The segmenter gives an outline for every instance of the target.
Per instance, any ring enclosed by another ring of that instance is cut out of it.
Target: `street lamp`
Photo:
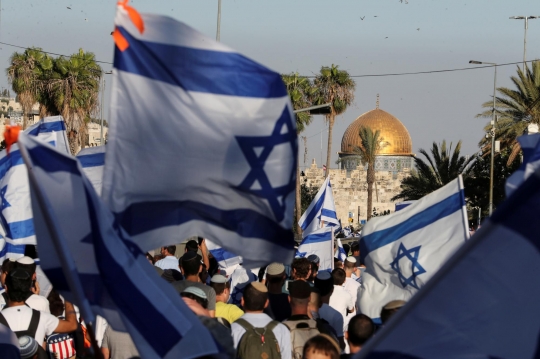
[[[493,188],[494,166],[494,160],[495,138],[496,111],[495,106],[496,92],[497,70],[497,63],[483,62],[472,60],[468,62],[471,64],[486,65],[493,65],[495,70],[494,73],[494,80],[493,99],[492,120],[491,122],[492,128],[490,132],[491,140],[491,150],[490,173],[490,180],[489,203],[489,215],[491,216],[493,209]]]
[[[105,77],[104,75],[112,74],[112,70],[107,72],[103,72],[102,75],[102,83],[101,100],[100,113],[101,111],[100,130],[100,146],[104,144],[103,131],[103,106],[104,102],[105,82]]]
[[[216,40],[217,41],[219,42],[220,40],[220,33],[221,15],[221,0],[218,0],[218,6],[217,23]]]
[[[523,66],[523,71],[525,71],[526,61],[526,50],[527,40],[528,20],[531,19],[535,19],[540,18],[540,16],[513,16],[508,19],[512,19],[525,20],[525,26],[524,43],[524,47]]]

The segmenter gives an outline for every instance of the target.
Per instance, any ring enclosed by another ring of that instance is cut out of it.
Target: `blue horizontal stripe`
[[[74,160],[42,146],[38,146],[28,150],[33,165],[42,169],[47,172],[66,172],[75,174],[80,175],[78,171],[76,166],[74,166]]]
[[[337,219],[337,217],[336,212],[328,209],[323,208],[321,212],[321,215],[325,217]]]
[[[386,245],[394,242],[414,231],[421,229],[439,220],[452,214],[461,209],[464,205],[463,195],[462,190],[448,197],[436,204],[412,216],[407,220],[392,227],[374,232],[361,238],[360,243],[360,249],[363,263],[366,256],[371,252]]]
[[[26,238],[34,235],[35,233],[33,220],[32,218],[26,220],[18,221],[7,223],[7,228],[5,228],[6,232],[6,237],[12,239],[16,240],[17,239]]]
[[[239,256],[222,248],[218,248],[220,249],[216,249],[210,250],[210,251],[213,257],[219,262],[219,261],[223,261],[229,259],[238,257]]]
[[[180,225],[195,220],[202,221],[236,233],[242,237],[263,239],[285,248],[292,250],[294,245],[293,234],[291,230],[284,229],[277,223],[269,218],[249,209],[225,210],[219,209],[210,205],[192,201],[158,201],[154,202],[148,202],[134,203],[121,213],[117,213],[117,219],[126,231],[133,236],[163,227]]]
[[[137,40],[124,29],[119,26],[119,30],[129,43],[129,47],[124,52],[115,47],[114,65],[116,69],[142,76],[150,79],[167,83],[189,91],[244,97],[265,98],[277,98],[287,96],[286,90],[280,75],[249,59],[237,53],[206,50]],[[179,36],[177,33],[170,36]]]
[[[22,165],[24,163],[21,155],[19,151],[15,151],[11,151],[8,156],[6,153],[6,156],[0,159],[0,179],[4,177],[9,170],[10,169],[14,166],[18,165]]]
[[[53,122],[43,122],[39,124],[36,128],[28,132],[29,135],[37,136],[38,134],[43,133],[65,131],[66,129],[65,125],[63,121],[55,121]]]
[[[309,235],[302,241],[300,245],[310,244],[324,242],[331,241],[332,237],[330,230],[329,232],[320,233],[312,234]]]
[[[306,217],[305,221],[301,223],[301,229],[304,230],[309,226],[318,214],[321,209],[323,205],[324,199],[324,191],[321,196],[317,201],[314,206],[311,210]]]
[[[104,165],[105,161],[105,153],[94,153],[96,154],[92,154],[81,156],[77,156],[77,158],[83,168],[102,166]]]

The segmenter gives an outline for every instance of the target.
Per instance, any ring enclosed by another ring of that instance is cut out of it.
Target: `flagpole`
[[[91,319],[95,319],[94,315],[84,298],[84,293],[82,285],[73,271],[76,267],[72,260],[70,260],[69,253],[69,249],[64,246],[56,227],[52,218],[51,209],[43,195],[42,191],[33,171],[33,167],[26,148],[24,145],[19,147],[20,152],[26,165],[30,184],[36,190],[33,192],[43,215],[43,219],[50,231],[52,241],[61,263],[65,277],[72,292],[84,318],[86,319],[87,328],[90,335],[95,357],[103,359],[102,355],[96,340],[93,325]]]

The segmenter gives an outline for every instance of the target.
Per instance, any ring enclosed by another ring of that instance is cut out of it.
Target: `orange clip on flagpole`
[[[9,156],[11,146],[17,142],[20,131],[21,130],[20,126],[16,125],[6,125],[5,128],[4,137],[6,144],[7,153]]]
[[[141,16],[138,11],[134,8],[128,5],[127,4],[129,0],[120,0],[117,4],[124,9],[127,13],[130,19],[135,26],[141,34],[144,32],[144,22]],[[118,29],[116,27],[113,33],[113,38],[116,45],[122,52],[126,50],[129,46],[128,42]]]

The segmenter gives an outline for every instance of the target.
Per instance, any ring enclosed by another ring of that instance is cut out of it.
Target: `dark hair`
[[[340,286],[341,285],[345,282],[346,276],[346,274],[344,270],[340,268],[337,268],[332,271],[333,284],[336,285]]]
[[[8,273],[15,268],[16,264],[16,262],[12,261],[9,259],[5,259],[2,264],[1,268],[2,272],[5,272],[6,274],[10,274]]]
[[[350,319],[348,330],[348,341],[352,344],[356,346],[362,346],[366,341],[372,337],[375,331],[375,326],[372,320],[367,316],[363,314],[358,314]]]
[[[197,252],[198,250],[198,245],[197,241],[193,240],[191,240],[187,242],[185,246],[186,251],[192,251]]]
[[[283,274],[275,275],[271,275],[267,274],[266,276],[266,280],[268,283],[275,284],[279,283],[285,280],[286,276],[285,277],[285,273],[281,273]]]
[[[204,308],[207,309],[208,307],[208,300],[200,297],[191,293],[187,292],[183,292],[179,295],[181,295],[181,297],[186,297],[194,300],[198,303]]]
[[[146,257],[146,258],[150,260],[152,264],[155,264],[155,260],[153,256],[148,252],[147,251],[145,255]]]
[[[58,317],[62,315],[64,311],[64,304],[59,294],[54,290],[52,290],[48,296],[47,298],[49,302],[49,307],[51,315]]]
[[[295,278],[293,279],[305,279],[307,278],[311,268],[311,261],[310,261],[306,258],[295,258],[292,263],[291,267],[295,274]]]
[[[18,302],[24,302],[32,294],[31,290],[32,280],[31,275],[25,270],[20,268],[16,268],[10,272],[6,279],[6,284],[8,297],[11,301]]]
[[[343,264],[343,262],[341,262],[338,258],[334,258],[334,267],[337,268],[342,268]]]
[[[190,275],[197,275],[201,266],[201,264],[199,256],[197,256],[189,260],[183,259],[185,256],[181,258],[180,258],[179,262],[182,269],[183,275],[186,277]]]
[[[347,254],[347,257],[350,251],[350,245],[348,244],[343,244],[343,248],[345,252],[346,256]]]
[[[303,353],[303,358],[306,358],[309,352],[319,353],[323,353],[324,355],[328,356],[332,359],[340,359],[340,354],[339,345],[327,335],[316,335],[307,341],[304,346]]]
[[[380,316],[382,324],[384,324],[402,307],[400,307],[389,309],[382,308]]]
[[[166,246],[162,248],[165,248],[171,255],[175,255],[176,250],[176,246],[174,245],[170,245],[172,246]]]
[[[360,250],[359,245],[359,243],[357,242],[353,242],[351,245],[351,252],[354,253],[355,251],[359,251]]]
[[[35,274],[37,265],[36,266],[35,262],[31,264],[23,264],[16,262],[15,266],[16,268],[20,268],[26,271],[31,276],[33,276]]]
[[[223,283],[219,283],[211,282],[210,285],[214,290],[216,294],[217,295],[221,295],[224,291],[226,288],[230,288],[230,282]]]
[[[354,262],[354,263],[347,260],[345,260],[344,263],[344,268],[351,269],[355,268],[356,266],[356,262]]]
[[[244,303],[244,309],[251,311],[259,311],[263,310],[268,299],[268,292],[263,292],[258,291],[251,283],[245,287],[243,295]]]

